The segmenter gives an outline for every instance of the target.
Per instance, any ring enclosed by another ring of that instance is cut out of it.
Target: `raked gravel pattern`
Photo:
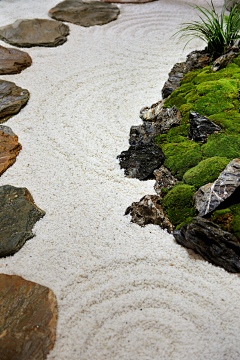
[[[240,359],[240,280],[238,274],[231,274],[218,267],[211,265],[198,256],[177,244],[172,236],[153,224],[142,228],[130,222],[130,218],[123,216],[126,208],[134,201],[139,201],[143,195],[154,194],[154,181],[141,182],[135,179],[126,179],[115,157],[128,147],[129,127],[142,123],[138,116],[140,108],[159,101],[162,87],[173,64],[184,60],[187,53],[197,48],[203,48],[203,44],[197,40],[182,51],[183,43],[177,44],[171,37],[181,22],[196,18],[192,9],[183,0],[159,0],[153,3],[134,5],[120,5],[121,14],[117,20],[106,25],[86,28],[71,24],[68,40],[64,45],[56,48],[37,48],[25,49],[33,59],[33,65],[20,74],[1,77],[29,90],[31,97],[26,107],[6,123],[18,136],[23,148],[18,157],[16,163],[1,176],[0,185],[8,184],[28,188],[38,206],[46,212],[46,216],[34,226],[35,237],[27,242],[19,252],[11,257],[0,259],[0,273],[18,275],[51,288],[57,296],[59,311],[56,344],[47,359],[64,360],[120,359],[127,360],[214,359],[219,360]],[[22,18],[48,18],[48,10],[57,4],[57,0],[1,0],[0,5],[0,24],[5,25]],[[215,0],[214,4],[220,9],[223,1]],[[194,1],[203,6],[205,1]],[[1,41],[0,45],[9,46]]]

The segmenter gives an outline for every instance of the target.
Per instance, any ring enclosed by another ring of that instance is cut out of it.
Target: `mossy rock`
[[[222,210],[218,210],[213,213],[210,219],[211,221],[215,223],[222,228],[222,230],[230,232],[234,235],[238,237],[240,241],[240,204],[236,204],[234,205],[233,205],[228,208]]]
[[[167,194],[161,201],[162,206],[164,211],[167,215],[172,224],[176,226],[182,223],[186,223],[186,218],[190,222],[194,216],[193,196],[196,190],[195,186],[176,184]]]
[[[189,185],[193,185],[198,188],[208,183],[211,183],[215,181],[230,161],[226,157],[222,157],[214,156],[214,157],[206,159],[202,161],[196,166],[190,169],[184,174],[183,179],[184,182]]]

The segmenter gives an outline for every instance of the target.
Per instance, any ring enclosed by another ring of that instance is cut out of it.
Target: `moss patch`
[[[214,182],[230,161],[225,157],[221,157],[215,156],[202,161],[201,161],[198,165],[190,169],[184,174],[183,179],[183,180],[186,184],[193,185],[198,188],[205,184]]]
[[[178,184],[176,184],[167,194],[161,201],[161,204],[164,210],[172,224],[176,226],[182,223],[182,222],[186,222],[186,218],[191,221],[194,216],[193,195],[196,190],[194,186]]]
[[[212,215],[210,219],[212,221],[222,228],[225,232],[226,231],[230,232],[236,236],[240,239],[240,204],[235,204],[226,209],[220,210],[215,211]]]

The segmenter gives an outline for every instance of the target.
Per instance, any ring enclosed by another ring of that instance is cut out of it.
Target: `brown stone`
[[[17,86],[15,83],[2,80],[0,80],[0,123],[7,121],[10,117],[19,112],[22,107],[26,104],[30,96],[28,90],[22,88]]]
[[[158,169],[154,170],[154,172],[153,173],[156,178],[156,182],[155,183],[154,188],[157,194],[162,197],[163,196],[162,192],[162,188],[166,188],[167,189],[175,185],[178,181],[171,173],[166,167],[162,166]]]
[[[0,126],[0,176],[12,165],[13,165],[16,160],[16,157],[19,153],[22,147],[20,143],[18,141],[18,137],[13,133],[11,134],[11,128],[9,132],[6,126]],[[11,135],[9,135],[10,132]]]
[[[0,27],[0,39],[12,45],[20,47],[31,47],[36,46],[53,47],[61,45],[67,41],[67,35],[69,35],[69,27],[63,23],[51,20],[45,19],[26,19],[24,20],[17,20],[12,24],[5,26]]]
[[[21,51],[17,49],[10,48],[6,48],[2,46],[0,46],[0,75],[11,74],[15,74],[19,73],[23,70],[28,67],[32,64],[32,60],[30,56],[25,52]]]
[[[103,25],[108,23],[116,19],[120,12],[119,8],[115,5],[109,4],[102,2],[98,1],[84,2],[80,0],[65,0],[57,5],[49,11],[49,16],[57,20],[70,22],[79,25],[87,27],[97,25]]]
[[[46,287],[33,282],[28,281],[19,276],[0,274],[0,360],[42,360],[46,359],[47,355],[53,347],[55,341],[57,320],[58,314],[56,297],[52,291]]]

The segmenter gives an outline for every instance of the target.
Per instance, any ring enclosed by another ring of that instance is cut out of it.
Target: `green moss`
[[[194,186],[177,184],[167,193],[167,195],[162,199],[161,204],[164,210],[172,224],[176,226],[186,221],[186,219],[194,217],[193,195],[196,190]]]
[[[219,134],[214,134],[210,136],[209,137],[207,143],[202,146],[202,155],[204,159],[207,158],[215,156],[224,157],[228,158],[230,160],[240,157],[240,139],[239,135],[235,135],[231,134],[231,135],[223,133],[217,133]]]
[[[212,215],[210,219],[210,220],[218,225],[225,231],[226,231],[230,232],[236,236],[240,239],[240,204],[235,204],[226,209],[220,210],[215,211]]]
[[[225,157],[221,157],[215,156],[202,161],[196,166],[190,169],[185,173],[183,177],[183,181],[187,184],[196,186],[198,188],[205,184],[213,182],[217,179],[220,173],[222,172],[229,162],[229,161],[230,160]]]

